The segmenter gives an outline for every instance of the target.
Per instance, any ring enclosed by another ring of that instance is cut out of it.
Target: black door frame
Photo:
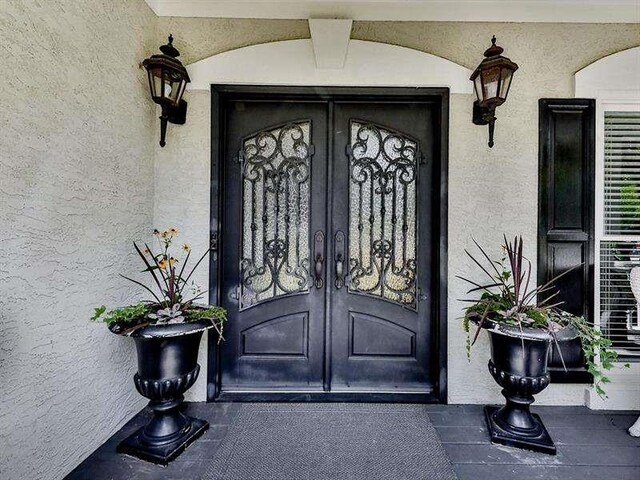
[[[210,243],[212,250],[209,262],[209,303],[219,304],[222,284],[220,258],[224,255],[220,233],[223,211],[221,199],[223,199],[224,158],[225,120],[223,102],[234,99],[263,100],[277,96],[278,101],[316,100],[321,101],[348,99],[362,101],[385,99],[399,101],[417,101],[433,103],[439,108],[440,129],[436,142],[435,173],[439,179],[439,189],[434,190],[434,214],[432,225],[436,231],[433,237],[438,239],[434,249],[439,254],[433,263],[434,294],[433,325],[436,344],[434,349],[433,368],[435,372],[436,384],[433,395],[426,399],[424,395],[363,393],[351,394],[321,393],[244,394],[220,395],[221,370],[220,365],[220,350],[216,346],[216,335],[210,331],[208,336],[207,369],[207,401],[354,401],[377,402],[428,402],[447,403],[447,269],[448,247],[448,152],[449,120],[449,88],[366,87],[307,87],[265,86],[211,85],[211,152]]]

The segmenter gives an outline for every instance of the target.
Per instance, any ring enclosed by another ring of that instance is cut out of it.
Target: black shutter
[[[578,267],[557,281],[557,286],[560,292],[558,301],[564,301],[560,308],[577,315],[584,315],[588,321],[593,321],[594,265],[595,125],[595,101],[590,99],[539,99],[539,172],[538,279],[539,285],[570,268]],[[579,383],[591,381],[590,375],[586,372],[579,342],[570,342],[563,346],[562,352],[568,371],[564,370],[559,356],[555,350],[549,366],[553,382]]]

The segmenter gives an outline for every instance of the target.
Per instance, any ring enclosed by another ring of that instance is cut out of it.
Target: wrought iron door
[[[223,303],[230,316],[221,357],[223,389],[227,391],[266,391],[323,390],[325,299],[324,289],[316,285],[315,272],[321,278],[324,261],[322,241],[314,242],[314,232],[324,232],[326,213],[326,149],[327,125],[326,106],[318,103],[260,102],[238,101],[227,104],[224,163],[223,246]]]
[[[351,391],[407,393],[430,393],[433,388],[432,307],[431,300],[433,263],[432,210],[433,125],[432,111],[422,103],[373,103],[336,103],[334,111],[336,129],[333,153],[333,199],[331,225],[335,244],[332,261],[333,291],[331,295],[331,391]]]
[[[353,393],[416,394],[431,398],[438,371],[432,296],[435,252],[432,215],[434,210],[434,161],[437,114],[432,104],[372,99],[366,102],[327,98],[315,101],[293,100],[279,101],[275,98],[228,101],[224,106],[224,152],[222,246],[222,302],[229,312],[229,324],[220,357],[220,387],[223,395],[254,394],[253,399],[279,392],[346,398]]]

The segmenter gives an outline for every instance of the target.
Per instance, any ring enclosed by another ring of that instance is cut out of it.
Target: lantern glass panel
[[[162,85],[162,68],[154,68],[148,70],[149,84],[151,91],[151,95],[156,103],[161,96],[162,94],[161,84]]]
[[[178,94],[179,86],[179,82],[173,82],[169,77],[165,82],[164,89],[165,99],[171,103],[176,104],[176,98]]]
[[[482,83],[481,75],[478,75],[474,80],[474,87],[476,95],[477,98],[479,102],[483,102],[484,100],[483,94]]]
[[[160,77],[154,77],[155,82],[156,98],[160,100],[162,100],[165,95],[166,90],[164,86],[164,80]]]
[[[501,70],[500,67],[492,67],[481,72],[482,81],[483,95],[482,102],[487,102],[495,99],[498,95],[498,91],[499,87]]]
[[[180,72],[173,71],[169,71],[166,79],[165,90],[165,96],[168,101],[173,104],[177,105],[183,94],[186,83],[182,76]]]
[[[176,102],[178,102],[182,99],[184,92],[186,88],[186,84],[187,84],[186,80],[182,80],[179,85],[178,90],[178,94],[176,100]]]
[[[512,78],[513,72],[511,69],[503,68],[502,71],[502,81],[500,87],[499,97],[504,101],[507,97],[510,85]]]

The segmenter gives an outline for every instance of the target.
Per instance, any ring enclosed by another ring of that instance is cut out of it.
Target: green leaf
[[[90,320],[93,321],[97,321],[105,312],[107,307],[103,304],[102,306],[94,308],[94,314],[91,318]]]
[[[108,312],[103,321],[109,325],[115,323],[130,324],[144,321],[147,315],[150,311],[148,305],[141,303],[114,309]]]

